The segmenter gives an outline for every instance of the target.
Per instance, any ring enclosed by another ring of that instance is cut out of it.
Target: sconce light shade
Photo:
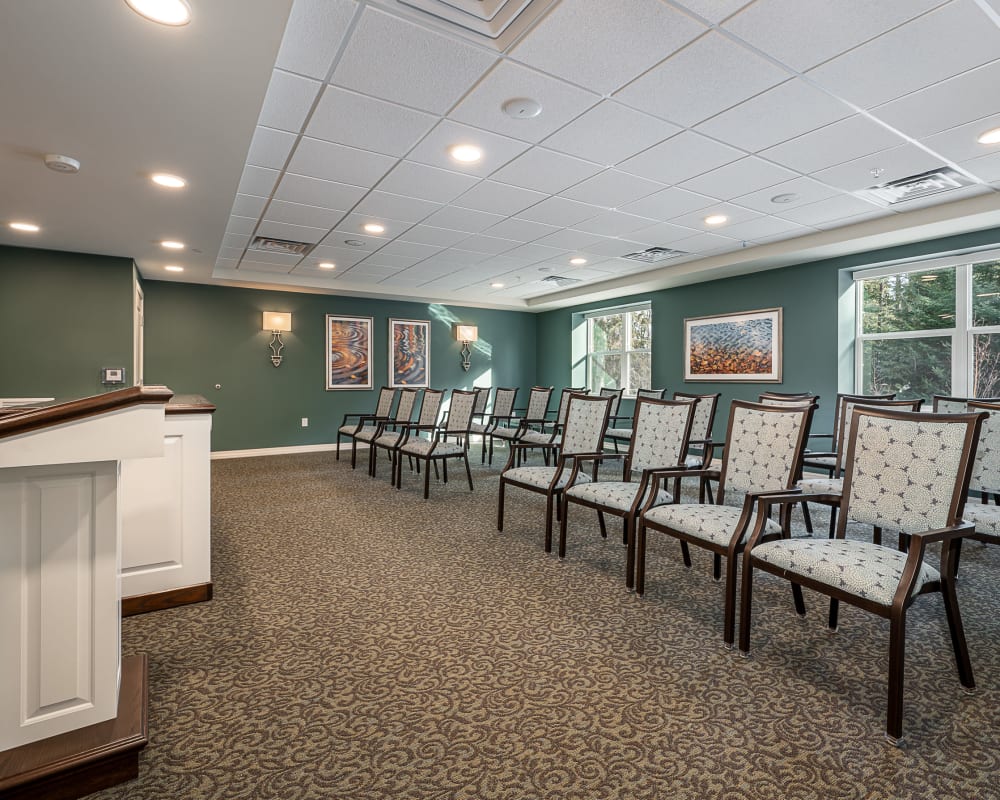
[[[285,332],[290,332],[292,329],[291,314],[286,312],[272,312],[264,311],[262,325],[263,331],[271,331],[272,337],[269,346],[272,351],[272,364],[276,367],[280,366],[282,359],[281,351],[284,346],[280,333]]]
[[[292,330],[291,319],[291,314],[283,312],[272,312],[264,311],[262,329],[267,331],[278,332],[289,332]]]
[[[462,364],[464,371],[469,371],[471,364],[471,352],[470,343],[478,341],[478,327],[474,325],[455,324],[455,338],[462,343]]]

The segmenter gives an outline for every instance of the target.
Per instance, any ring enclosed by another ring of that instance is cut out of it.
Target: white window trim
[[[619,350],[610,350],[594,351],[590,349],[592,339],[591,326],[593,320],[599,318],[643,311],[648,311],[652,317],[652,309],[651,302],[642,302],[598,309],[587,312],[583,315],[586,327],[585,381],[589,390],[593,391],[592,380],[591,360],[593,356],[610,355],[622,355],[622,372],[619,382],[619,389],[622,383],[627,384],[627,379],[629,364],[629,355],[633,353],[648,353],[652,362],[652,338],[648,348],[629,348],[631,336],[630,330],[627,325],[623,325],[623,347]],[[636,394],[625,392],[622,397],[635,398]]]

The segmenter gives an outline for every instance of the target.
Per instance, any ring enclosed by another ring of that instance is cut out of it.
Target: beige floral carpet
[[[684,570],[676,542],[652,540],[644,599],[624,590],[621,536],[601,540],[592,511],[573,509],[566,561],[542,552],[542,496],[510,490],[505,533],[495,530],[497,470],[474,465],[475,492],[469,493],[460,469],[448,485],[432,482],[430,501],[422,501],[417,477],[405,472],[402,492],[389,489],[385,472],[374,480],[328,453],[213,462],[213,602],[124,619],[124,651],[148,653],[150,666],[150,745],[141,756],[140,778],[93,797],[161,800],[267,798],[417,799],[816,798],[967,800],[1000,796],[1000,548],[971,543],[964,550],[959,591],[978,689],[967,696],[957,680],[940,596],[920,597],[911,612],[907,631],[905,749],[883,743],[888,623],[843,605],[839,634],[825,631],[826,604],[807,591],[807,618],[796,618],[787,586],[765,575],[757,581],[752,659],[743,659],[721,647],[722,586],[712,581],[710,556],[695,550],[693,569]],[[823,531],[826,514],[817,508],[816,526]]]

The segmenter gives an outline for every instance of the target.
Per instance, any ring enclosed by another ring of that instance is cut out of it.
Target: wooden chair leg
[[[832,539],[835,538],[837,518],[839,507],[837,506],[831,506],[830,511],[830,520],[828,538]]]
[[[877,545],[882,545],[882,528],[878,526],[873,526],[873,543]]]
[[[447,459],[443,458],[441,461],[441,471],[442,479],[443,483],[448,484],[448,478]],[[437,478],[437,471],[436,476]]]
[[[467,452],[463,456],[465,463],[466,473],[470,491],[474,491],[472,479],[471,470]]]
[[[749,550],[746,550],[744,558],[741,588],[740,625],[738,646],[740,655],[745,657],[749,655],[750,645],[750,634],[752,607],[752,589],[753,569]]]
[[[603,511],[598,510],[598,515],[599,525],[600,531],[602,538],[607,538],[607,532],[606,528],[605,517]]]
[[[424,471],[424,492],[423,496],[425,500],[429,498],[429,491],[430,469],[430,464],[426,464]],[[436,468],[436,461],[435,466]]]
[[[801,586],[795,583],[791,583],[791,588],[793,596],[793,600],[796,612],[800,617],[804,617],[806,613]]]
[[[838,628],[839,602],[836,598],[830,598],[828,622],[828,630],[831,632],[836,632]]]
[[[356,466],[357,442],[356,438],[352,439],[351,462],[351,467],[353,470]]]
[[[635,582],[635,552],[636,548],[635,537],[635,520],[634,516],[630,514],[624,519],[626,526],[626,589],[633,589]]]
[[[813,528],[810,514],[807,502],[801,502],[805,528],[808,533],[813,533]]]
[[[546,497],[546,509],[545,532],[544,548],[546,553],[550,553],[552,549],[552,533],[553,513],[554,497],[550,492]]]
[[[905,610],[898,610],[890,620],[890,633],[888,691],[886,737],[889,742],[897,746],[902,745],[903,698],[905,638]]]
[[[957,539],[951,542],[945,542],[942,547],[941,563],[942,583],[942,594],[961,685],[971,692],[975,687],[974,677],[969,655],[955,587],[955,577],[957,573],[962,539]]]
[[[627,546],[628,542],[628,521],[627,517],[622,517],[622,524],[623,525],[622,532],[622,543]]]
[[[644,591],[645,560],[646,550],[646,527],[640,518],[636,528],[635,539],[636,537],[635,568],[635,590],[638,595],[643,595]]]
[[[561,507],[560,529],[558,553],[560,559],[565,558],[566,553],[568,518],[568,497],[564,492],[561,497],[560,507]]]
[[[504,511],[505,489],[505,481],[501,478],[499,485],[498,507],[497,528],[498,531],[502,531],[504,523]]]
[[[686,568],[690,568],[692,564],[691,559],[690,553],[690,549],[687,542],[683,540],[680,541],[680,546],[682,553],[683,562]]]
[[[727,555],[726,562],[726,573],[724,619],[724,646],[728,649],[733,649],[735,634],[736,602],[737,553],[732,552]],[[720,554],[715,554],[717,558]]]
[[[720,581],[721,575],[721,555],[717,553],[713,553],[713,577],[716,582]]]

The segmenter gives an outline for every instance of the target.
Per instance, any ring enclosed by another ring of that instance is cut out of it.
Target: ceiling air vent
[[[653,247],[645,250],[627,254],[621,257],[623,258],[646,263],[653,263],[689,255],[689,253],[664,247]]]
[[[567,277],[554,275],[550,275],[542,279],[542,282],[561,287],[570,285],[582,282],[581,279]]]
[[[408,16],[422,20],[447,33],[460,35],[503,52],[553,4],[554,0],[382,0],[381,5],[403,12]]]
[[[250,250],[301,256],[306,254],[314,245],[307,243],[261,236],[256,236],[250,244],[248,249]]]
[[[916,175],[903,178],[859,191],[854,194],[885,206],[892,205],[972,185],[974,181],[950,167],[942,167]]]

